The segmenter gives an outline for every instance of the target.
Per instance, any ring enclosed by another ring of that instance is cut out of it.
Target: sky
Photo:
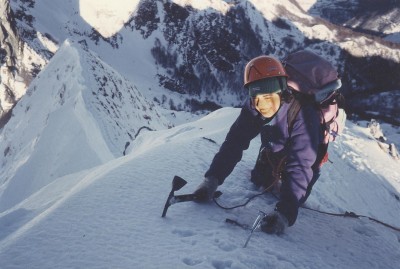
[[[226,268],[397,268],[400,261],[400,233],[365,218],[358,219],[329,216],[307,210],[301,209],[296,223],[281,236],[264,234],[256,229],[247,247],[242,248],[250,232],[224,221],[229,218],[251,226],[260,209],[265,212],[273,210],[276,200],[273,196],[265,195],[255,199],[246,206],[232,210],[224,210],[212,203],[202,204],[191,202],[175,204],[169,207],[166,218],[160,217],[175,174],[183,178],[189,183],[174,194],[191,193],[200,182],[214,155],[223,141],[229,128],[239,113],[239,108],[223,108],[197,120],[165,130],[143,132],[128,149],[128,154],[92,168],[56,179],[19,203],[0,214],[0,252],[1,268]],[[330,162],[324,166],[322,174],[306,204],[311,208],[338,213],[349,211],[373,217],[398,227],[400,222],[400,187],[398,163],[382,150],[369,132],[365,122],[357,124],[348,121],[346,130],[339,140],[330,145]],[[259,192],[248,180],[259,148],[259,137],[256,137],[233,172],[219,189],[223,193],[218,202],[226,206],[242,204],[247,198]],[[386,125],[390,139],[398,139],[400,134]]]

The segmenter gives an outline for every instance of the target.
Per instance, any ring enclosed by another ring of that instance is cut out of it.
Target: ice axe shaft
[[[251,237],[252,237],[253,233],[256,229],[260,227],[260,224],[261,220],[267,215],[264,212],[260,211],[259,210],[259,214],[256,219],[251,229],[246,241],[243,247],[244,248],[246,248],[249,242]]]
[[[181,195],[174,195],[170,200],[170,205],[177,203],[183,202],[192,201],[198,200],[198,197],[194,194],[185,194]],[[222,192],[218,191],[217,190],[214,194],[213,198],[218,198],[221,194],[222,196]]]

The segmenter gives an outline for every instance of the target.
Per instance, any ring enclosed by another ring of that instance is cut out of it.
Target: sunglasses
[[[254,99],[257,95],[264,94],[270,94],[277,93],[281,92],[281,88],[279,80],[277,78],[274,78],[270,79],[266,79],[258,81],[256,81],[252,83],[247,87],[249,92],[249,96]]]
[[[323,87],[322,89],[315,93],[314,97],[316,102],[322,104],[334,99],[338,94],[338,92],[337,90],[342,86],[341,81],[340,79],[337,80],[332,82]]]

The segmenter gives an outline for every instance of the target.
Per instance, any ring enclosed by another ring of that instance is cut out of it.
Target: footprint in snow
[[[231,268],[232,266],[233,261],[232,263],[232,261],[228,261],[214,260],[213,262],[212,260],[212,265],[213,265],[215,269],[222,269]]]
[[[203,261],[199,259],[185,258],[181,261],[185,264],[189,266],[194,266],[199,264],[203,262]]]
[[[215,240],[216,244],[217,244],[218,248],[224,251],[229,252],[234,250],[238,247],[228,242],[219,242],[219,240]]]
[[[369,227],[363,224],[359,224],[353,228],[353,230],[363,236],[374,237],[379,236],[378,232],[371,227]]]
[[[171,232],[174,234],[176,234],[182,237],[188,237],[193,236],[196,234],[193,231],[189,230],[181,230],[175,229]]]
[[[179,135],[192,130],[197,128],[190,126],[186,127],[185,127],[178,130],[173,134],[167,137],[166,140],[166,141],[170,141],[173,138]]]

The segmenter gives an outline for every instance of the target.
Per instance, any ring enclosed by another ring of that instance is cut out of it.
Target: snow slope
[[[218,208],[215,204],[182,203],[170,206],[166,218],[161,218],[163,206],[169,192],[174,174],[187,179],[188,184],[177,193],[190,193],[198,185],[212,158],[223,141],[231,124],[239,114],[239,108],[222,108],[201,119],[169,129],[141,134],[130,147],[128,155],[113,159],[90,169],[60,177],[35,192],[25,200],[0,214],[0,268],[219,268],[397,268],[400,261],[400,233],[364,218],[358,219],[329,216],[301,209],[297,223],[281,236],[269,235],[259,232],[255,232],[247,248],[242,248],[249,232],[227,223],[226,218],[235,219],[248,224],[253,222],[259,210],[268,211],[274,208],[275,198],[267,195],[255,199],[245,207],[229,211]],[[400,226],[400,177],[399,164],[382,151],[368,133],[366,128],[348,122],[344,137],[330,148],[330,158],[333,163],[325,165],[322,175],[306,205],[311,207],[332,212],[343,212],[347,210],[377,218],[396,226]],[[223,205],[237,205],[258,192],[247,179],[252,168],[258,151],[259,142],[257,137],[245,152],[242,160],[220,189],[224,193],[219,199]],[[76,140],[77,146],[81,146],[82,140]]]
[[[86,48],[67,40],[47,66],[31,84],[27,94],[21,100],[13,111],[14,115],[10,121],[0,133],[0,151],[4,154],[0,155],[0,212],[4,211],[28,197],[57,178],[102,164],[124,154],[125,149],[143,127],[152,130],[169,128],[169,121],[163,117],[153,103],[145,98],[137,88]]]

